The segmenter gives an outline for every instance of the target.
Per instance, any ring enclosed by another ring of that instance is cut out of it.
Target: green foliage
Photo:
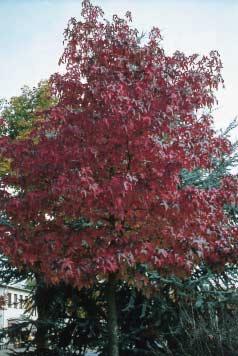
[[[238,140],[231,145],[231,152],[228,154],[224,154],[219,160],[214,158],[213,162],[213,166],[210,170],[196,169],[190,172],[188,170],[184,169],[181,170],[181,187],[192,185],[198,187],[202,189],[207,189],[219,187],[221,179],[225,177],[228,174],[232,174],[232,171],[236,170],[238,163],[238,154],[237,150],[238,144]],[[228,138],[230,137],[230,134],[238,125],[237,119],[234,119],[229,125],[226,129],[221,135]]]
[[[183,280],[175,276],[167,277],[161,276],[154,272],[149,277],[153,285],[157,287],[156,293],[150,298],[145,297],[140,291],[119,282],[117,289],[117,298],[120,338],[120,355],[153,356],[172,355],[176,356],[231,355],[235,356],[238,345],[237,331],[238,309],[238,294],[235,288],[238,281],[236,268],[228,266],[225,272],[216,274],[204,266],[200,266],[189,279]],[[79,291],[63,284],[53,287],[42,286],[44,295],[44,303],[47,308],[47,318],[44,322],[47,329],[47,341],[49,348],[43,355],[84,355],[86,349],[97,349],[100,356],[107,356],[107,339],[105,291],[106,283],[101,283],[91,289]],[[24,351],[23,355],[40,355],[36,352]],[[43,320],[34,323],[36,325]],[[24,322],[22,326],[27,326]]]
[[[7,331],[8,335],[14,332],[19,333],[27,327],[30,334],[30,330],[36,330],[35,339],[25,342],[25,350],[19,354],[26,355],[42,356],[51,355],[58,356],[62,355],[67,356],[80,355],[84,355],[86,350],[89,346],[95,350],[101,337],[102,321],[105,317],[105,312],[98,299],[98,291],[94,288],[89,290],[83,289],[80,291],[68,285],[62,284],[55,286],[46,286],[43,281],[39,284],[39,280],[32,296],[33,307],[37,307],[43,304],[44,312],[44,318],[41,311],[41,317],[36,320],[27,320],[18,325],[13,329]],[[37,347],[37,331],[43,331],[44,341],[47,346],[45,350],[39,350]]]
[[[185,355],[189,356],[218,355],[234,355],[238,345],[238,338],[236,334],[236,325],[238,318],[238,293],[235,287],[238,281],[237,272],[234,268],[229,267],[225,272],[217,274],[202,266],[190,278],[183,280],[174,276],[164,278],[156,273],[151,276],[153,284],[157,284],[158,289],[154,296],[148,299],[136,290],[125,286],[120,286],[118,293],[120,335],[120,355],[135,355],[139,356],[148,355]],[[106,355],[102,348],[102,355]]]
[[[4,123],[1,127],[0,135],[9,135],[11,138],[22,137],[22,138],[26,136],[34,126],[35,121],[40,118],[40,112],[49,108],[54,105],[56,101],[51,94],[49,85],[47,81],[42,81],[35,87],[31,88],[27,86],[24,86],[21,91],[21,95],[13,97],[8,101],[1,100],[1,115]]]

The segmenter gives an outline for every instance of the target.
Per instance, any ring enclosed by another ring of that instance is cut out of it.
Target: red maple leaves
[[[14,141],[3,139],[1,149],[2,155],[11,160],[11,173],[2,178],[1,198],[2,206],[12,225],[0,231],[0,250],[9,256],[16,265],[28,264],[43,272],[50,281],[57,282],[60,278],[80,286],[87,285],[98,276],[105,277],[108,273],[117,272],[125,277],[139,263],[145,263],[152,268],[173,272],[188,271],[201,260],[224,262],[233,258],[236,247],[237,230],[231,226],[222,206],[237,194],[230,191],[234,184],[229,177],[225,182],[226,192],[223,187],[204,190],[198,188],[181,186],[181,168],[192,170],[196,168],[211,169],[214,158],[219,158],[231,148],[227,140],[217,137],[212,128],[212,117],[203,110],[215,104],[214,91],[222,81],[220,72],[221,63],[217,52],[211,52],[209,56],[201,58],[197,55],[187,56],[179,51],[169,57],[161,47],[161,37],[158,29],[152,29],[147,44],[142,44],[137,30],[130,28],[128,21],[114,16],[111,23],[102,19],[103,13],[98,7],[93,7],[89,1],[83,1],[82,22],[71,19],[65,34],[66,46],[61,61],[66,67],[65,75],[56,74],[51,77],[52,90],[58,99],[58,104],[45,113],[45,120],[39,122],[28,138]],[[75,229],[73,223],[81,219],[87,222],[87,226],[81,229]],[[10,186],[17,190],[14,195],[7,193]]]

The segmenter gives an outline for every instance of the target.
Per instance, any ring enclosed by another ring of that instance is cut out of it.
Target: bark
[[[37,329],[36,333],[35,338],[36,349],[37,355],[45,355],[45,354],[48,349],[48,344],[47,340],[48,328],[47,322],[48,316],[48,312],[47,308],[48,304],[48,299],[47,301],[48,292],[47,294],[48,289],[44,281],[38,275],[36,278],[36,285],[35,302],[37,309],[38,318],[37,319]]]
[[[110,274],[109,278],[107,291],[108,305],[108,355],[111,356],[119,356],[119,352],[118,333],[117,310],[116,305],[116,281],[115,276],[114,274]]]

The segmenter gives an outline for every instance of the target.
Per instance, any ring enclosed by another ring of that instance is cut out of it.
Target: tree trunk
[[[119,356],[118,334],[117,310],[116,305],[116,281],[114,273],[109,275],[107,294],[108,302],[108,355],[111,356]]]
[[[36,348],[37,355],[45,355],[45,354],[48,349],[47,335],[48,333],[48,327],[47,323],[48,315],[47,309],[48,305],[48,289],[45,283],[41,277],[37,276],[36,277],[36,283],[35,302],[37,309],[38,318],[37,319],[37,328],[35,336],[35,340]]]

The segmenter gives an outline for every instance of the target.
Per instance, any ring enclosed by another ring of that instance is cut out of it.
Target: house
[[[24,317],[29,316],[29,302],[30,290],[24,286],[20,284],[8,285],[0,284],[0,296],[3,296],[5,300],[5,305],[0,311],[0,329],[10,326],[17,323],[17,321],[22,320]]]

